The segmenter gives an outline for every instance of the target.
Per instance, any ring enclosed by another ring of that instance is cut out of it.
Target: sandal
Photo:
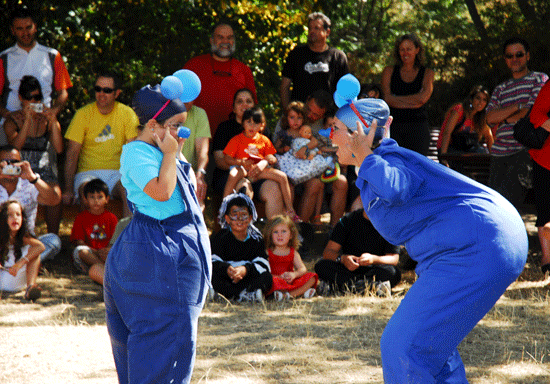
[[[321,215],[315,215],[312,221],[313,226],[314,225],[321,225],[323,224],[321,220]]]
[[[309,288],[303,295],[304,298],[307,299],[311,298],[315,295],[316,291],[316,289],[314,288]]]
[[[27,288],[24,296],[25,300],[32,301],[34,301],[33,302],[41,297],[41,289],[38,285],[34,284],[35,285],[29,286]]]
[[[302,219],[297,215],[295,211],[291,210],[290,210],[286,212],[287,214],[291,219],[294,223],[301,223],[302,221]]]

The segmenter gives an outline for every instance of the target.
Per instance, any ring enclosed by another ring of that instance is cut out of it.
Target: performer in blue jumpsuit
[[[371,149],[376,136],[381,137],[372,119],[387,120],[389,112],[387,107],[372,99],[363,99],[354,103],[358,113],[353,112],[350,103],[337,111],[333,142],[339,146],[339,162],[358,166],[357,184],[367,214],[377,230],[392,244],[405,246],[411,258],[418,262],[416,271],[419,276],[386,326],[381,341],[381,352],[385,384],[420,383],[467,383],[465,369],[457,349],[458,345],[491,308],[508,287],[522,272],[527,256],[528,247],[526,231],[521,217],[512,205],[498,193],[415,152],[399,147],[393,139],[383,139],[378,147]],[[361,117],[367,125],[372,124],[370,131],[359,121]]]
[[[176,140],[176,130],[186,119],[185,106],[178,100],[172,100],[155,120],[151,119],[167,100],[162,95],[159,86],[146,86],[136,93],[133,100],[133,107],[139,117],[141,126],[137,138],[123,147],[121,162],[122,183],[134,208],[134,216],[111,249],[106,264],[104,291],[107,321],[119,382],[135,384],[186,383],[190,381],[195,355],[198,318],[204,302],[211,275],[211,254],[208,234],[194,190],[192,169],[189,164],[177,158],[184,140]]]

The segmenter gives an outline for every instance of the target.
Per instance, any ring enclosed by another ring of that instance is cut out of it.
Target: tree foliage
[[[234,27],[237,38],[237,57],[251,67],[256,79],[260,102],[271,121],[278,113],[280,73],[286,55],[296,44],[305,42],[307,15],[313,11],[322,11],[333,20],[329,43],[347,52],[352,71],[362,82],[379,81],[382,69],[393,62],[392,52],[395,39],[403,33],[415,32],[425,44],[428,64],[436,73],[436,87],[429,105],[433,123],[437,124],[445,109],[452,103],[463,98],[474,84],[483,83],[491,89],[509,75],[502,59],[501,44],[508,37],[515,35],[523,36],[532,44],[530,69],[550,72],[550,36],[546,33],[546,23],[550,15],[550,6],[547,0],[358,0],[261,0],[217,1],[199,0],[181,1],[159,0],[28,0],[24,5],[39,11],[39,42],[57,48],[65,58],[74,84],[63,122],[64,127],[76,109],[91,100],[90,90],[93,84],[95,70],[99,65],[112,67],[124,74],[123,102],[129,103],[133,93],[143,85],[157,82],[181,67],[193,56],[209,51],[211,27],[219,21],[229,21]],[[7,19],[10,10],[22,0],[6,0],[0,7],[2,25],[9,26]],[[3,28],[0,34],[3,49],[14,43],[8,28]]]

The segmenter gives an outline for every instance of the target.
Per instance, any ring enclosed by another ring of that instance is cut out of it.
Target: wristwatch
[[[338,256],[337,257],[335,261],[338,263],[341,263],[342,262],[341,259],[341,255],[340,255]]]
[[[34,180],[30,181],[28,181],[32,184],[36,184],[39,179],[41,178],[40,174],[36,173],[36,178]]]

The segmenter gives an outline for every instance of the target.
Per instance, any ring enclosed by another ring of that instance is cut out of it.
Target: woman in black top
[[[382,90],[384,94],[384,99],[389,106],[393,120],[390,133],[391,137],[396,140],[400,146],[413,150],[427,156],[430,142],[430,134],[425,106],[432,94],[434,75],[433,71],[423,66],[423,48],[418,38],[413,34],[405,34],[396,41],[394,55],[396,64],[385,68],[382,74]]]

